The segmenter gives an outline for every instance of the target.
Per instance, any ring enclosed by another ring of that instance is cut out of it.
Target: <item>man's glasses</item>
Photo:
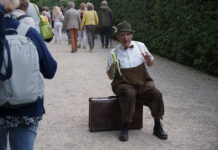
[[[127,33],[121,33],[119,34],[121,38],[127,37],[127,38],[131,36],[133,34],[129,32],[125,32]]]

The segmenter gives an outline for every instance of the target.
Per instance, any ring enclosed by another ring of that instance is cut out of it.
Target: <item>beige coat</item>
[[[79,11],[76,10],[72,8],[68,9],[70,10],[67,10],[64,16],[64,22],[63,27],[65,30],[72,29],[79,29],[80,27],[81,20]]]

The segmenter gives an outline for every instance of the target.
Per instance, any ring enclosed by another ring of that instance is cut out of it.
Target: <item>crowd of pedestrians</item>
[[[54,36],[54,40],[52,41],[56,44],[62,44],[62,33],[66,33],[68,37],[68,43],[71,47],[71,53],[77,52],[77,49],[83,48],[84,49],[89,48],[89,52],[93,52],[95,45],[96,33],[99,32],[102,45],[102,48],[108,48],[112,25],[113,25],[112,12],[108,5],[107,1],[105,0],[102,1],[98,12],[94,9],[94,5],[90,2],[84,3],[80,3],[80,8],[78,9],[75,8],[75,3],[72,1],[68,2],[65,9],[63,6],[55,6],[50,9],[46,6],[40,6],[40,7],[33,3],[28,0],[20,0],[20,6],[11,12],[16,16],[18,21],[22,22],[31,26],[37,30],[40,34],[40,26],[39,28],[40,19],[36,11],[40,12],[40,16],[46,17],[53,30]]]
[[[40,26],[39,28],[40,19],[36,12],[39,11],[41,16],[46,17],[52,28],[53,28],[54,38],[53,42],[56,44],[62,44],[62,33],[66,33],[68,37],[68,42],[71,47],[71,53],[75,53],[80,48],[86,49],[88,46],[90,52],[93,52],[95,45],[96,34],[99,30],[102,48],[108,48],[112,25],[113,25],[112,14],[112,10],[110,9],[106,0],[102,1],[98,12],[94,9],[94,5],[90,2],[84,3],[80,3],[80,8],[78,9],[75,8],[75,3],[72,1],[68,2],[66,8],[62,6],[55,6],[49,10],[48,6],[43,6],[39,7],[35,4],[28,1],[30,0],[20,0],[21,4],[19,8],[15,9],[12,13],[19,19],[19,21],[29,25],[33,27],[40,33]]]
[[[68,2],[66,8],[57,6],[54,6],[52,10],[48,11],[48,7],[42,7],[38,8],[30,7],[36,4],[30,3],[29,7],[29,13],[26,13],[33,18],[35,22],[35,28],[39,31],[38,25],[39,21],[39,17],[34,13],[35,9],[39,9],[42,15],[46,16],[50,23],[53,28],[54,36],[54,40],[53,40],[55,44],[61,44],[62,38],[62,33],[66,33],[68,37],[68,42],[71,47],[71,53],[75,53],[80,48],[86,49],[88,46],[90,52],[93,52],[95,46],[96,32],[99,31],[102,45],[102,48],[108,48],[112,25],[113,25],[112,12],[108,5],[107,1],[103,0],[100,7],[98,12],[94,10],[94,6],[91,2],[84,3],[80,3],[80,8],[78,9],[75,8],[75,2]]]

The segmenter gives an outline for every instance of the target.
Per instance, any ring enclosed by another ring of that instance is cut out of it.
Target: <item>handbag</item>
[[[34,7],[36,11],[38,16],[39,16],[40,20],[39,26],[40,28],[40,32],[42,37],[46,42],[50,42],[53,38],[54,34],[50,25],[48,21],[46,20],[47,18],[45,19],[46,16],[44,16],[40,15],[34,3]]]

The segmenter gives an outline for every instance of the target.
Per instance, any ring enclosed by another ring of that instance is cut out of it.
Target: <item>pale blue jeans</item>
[[[25,127],[18,127],[7,129],[0,129],[0,150],[7,150],[7,141],[9,135],[9,140],[10,150],[33,150],[34,148],[34,143],[36,138],[38,125],[39,124]]]

